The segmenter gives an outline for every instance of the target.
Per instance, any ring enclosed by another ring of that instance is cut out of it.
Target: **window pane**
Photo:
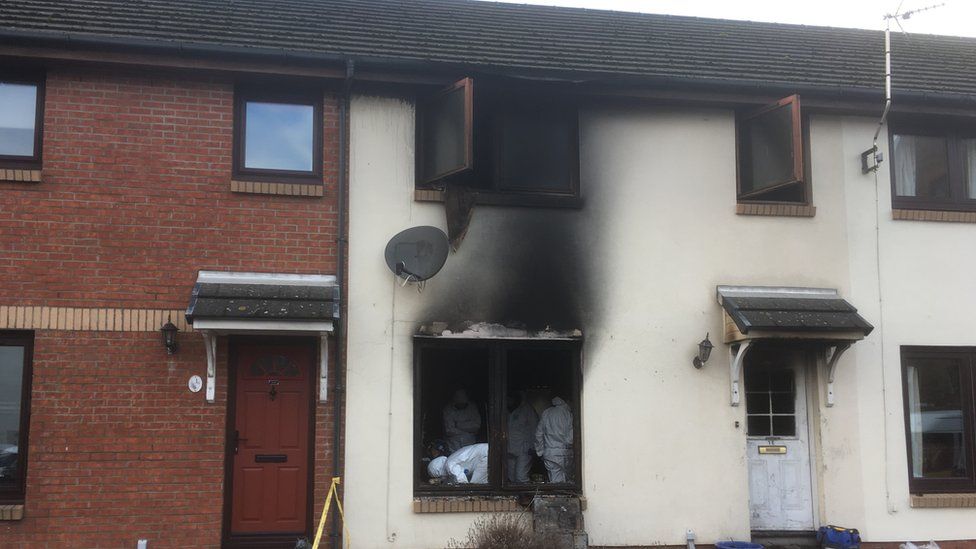
[[[739,144],[740,180],[741,192],[746,193],[794,180],[794,153],[792,105],[784,105],[753,118],[739,122]]]
[[[766,392],[757,393],[747,392],[746,397],[747,413],[752,414],[768,414],[770,411],[770,405],[769,394]]]
[[[277,103],[247,102],[245,117],[245,139],[244,168],[313,172],[314,152],[314,108],[310,105],[283,104]]]
[[[948,169],[947,143],[945,138],[928,136],[896,135],[893,137],[894,149],[894,166],[895,192],[897,196],[926,198],[931,199],[946,199],[950,197]]]
[[[772,416],[773,430],[773,436],[788,437],[796,436],[796,420],[794,415],[786,415],[784,416]]]
[[[572,482],[575,475],[574,446],[576,442],[573,403],[573,363],[571,352],[559,350],[511,350],[506,355],[506,368],[507,440],[505,481],[510,484],[539,484]]]
[[[36,111],[37,103],[37,87],[29,84],[16,84],[0,82],[0,155],[34,157]]]
[[[966,197],[969,199],[976,199],[976,139],[964,139],[962,144],[964,155],[966,182]]]
[[[22,396],[23,368],[25,348],[17,346],[0,346],[0,489],[7,488],[14,488],[19,486],[21,473],[18,462]]]
[[[434,485],[449,485],[488,482],[488,428],[487,424],[489,395],[489,355],[486,349],[423,349],[421,358],[420,403],[420,428],[425,454],[418,457],[422,465],[424,481]],[[433,469],[430,463],[439,457],[444,457]]]
[[[931,358],[927,359],[913,359],[906,370],[908,393],[908,398],[913,474],[914,478],[955,478],[968,476],[965,432],[963,414],[963,398],[961,390],[961,366],[956,359]]]
[[[772,413],[777,414],[793,414],[795,411],[795,393],[773,393],[770,395],[772,406]]]
[[[439,95],[433,100],[424,105],[420,113],[423,134],[421,172],[424,182],[428,182],[441,176],[464,168],[466,164],[466,153],[467,149],[465,87],[459,87],[449,92]]]
[[[748,436],[770,436],[771,432],[770,417],[767,415],[761,415],[757,416],[747,416],[747,432]]]
[[[502,117],[500,134],[498,183],[500,188],[571,193],[576,162],[575,156],[575,124],[567,110],[540,109],[521,109],[505,112]]]

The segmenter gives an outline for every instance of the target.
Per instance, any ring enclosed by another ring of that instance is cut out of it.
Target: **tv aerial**
[[[438,273],[445,263],[449,252],[449,244],[447,235],[440,229],[432,226],[418,226],[404,230],[392,237],[386,246],[384,256],[388,267],[398,278],[403,280],[402,285],[409,283],[418,283],[418,290],[422,290],[426,281]]]
[[[891,42],[890,38],[891,24],[893,20],[903,34],[907,34],[899,20],[908,20],[915,14],[945,6],[945,2],[902,12],[900,11],[905,0],[901,0],[894,13],[885,14],[884,18],[886,25],[884,34],[885,42],[885,101],[883,113],[874,134],[872,147],[861,154],[861,168],[863,174],[877,171],[883,161],[883,155],[878,149],[877,142],[880,132],[886,121],[892,103],[891,82]]]

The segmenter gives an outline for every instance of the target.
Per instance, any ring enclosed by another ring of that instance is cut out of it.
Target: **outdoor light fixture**
[[[707,333],[705,339],[698,344],[698,355],[693,360],[693,365],[700,370],[707,361],[713,348],[713,344],[709,341],[709,334]]]
[[[178,328],[168,319],[166,323],[160,329],[163,339],[163,343],[168,355],[173,355],[179,348],[176,338]]]

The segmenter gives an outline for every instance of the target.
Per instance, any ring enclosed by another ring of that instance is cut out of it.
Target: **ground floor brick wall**
[[[167,356],[158,333],[57,331],[37,330],[35,337],[27,485],[23,520],[0,522],[0,546],[5,549],[134,548],[138,539],[148,539],[151,548],[219,548],[222,525],[227,393],[227,342],[221,338],[218,350],[216,403],[207,404],[203,391],[194,394],[186,386],[191,375],[206,376],[206,358],[202,338],[196,333],[179,333],[180,351]],[[315,462],[317,510],[324,500],[332,469],[332,402],[317,405]]]

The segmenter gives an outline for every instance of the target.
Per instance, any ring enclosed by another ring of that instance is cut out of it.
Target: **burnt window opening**
[[[973,426],[976,421],[976,348],[924,347],[901,347],[902,378],[905,414],[906,447],[908,452],[909,486],[912,493],[943,492],[971,493],[976,489],[976,431]]]
[[[475,87],[473,79],[465,78],[418,101],[416,172],[417,187],[423,189],[441,189],[460,187],[477,193],[480,202],[520,205],[574,205],[579,197],[579,135],[578,108],[572,100],[549,95],[511,92],[483,86]]]
[[[33,334],[20,332],[0,332],[0,504],[18,504],[24,502],[27,467],[28,434],[29,424],[32,370]]]
[[[280,84],[276,86],[239,86],[235,91],[233,175],[235,179],[274,182],[321,184],[323,179],[322,160],[323,138],[322,91],[313,86],[296,85],[288,88]]]
[[[890,132],[892,208],[903,209],[976,211],[976,129],[951,120],[944,123],[893,123]]]
[[[579,386],[580,342],[565,340],[548,341],[449,339],[418,337],[415,341],[415,453],[415,493],[425,495],[464,493],[497,494],[580,493],[580,449]]]
[[[736,121],[737,175],[737,198],[740,203],[781,203],[810,205],[811,193],[809,163],[805,160],[809,155],[809,132],[808,121],[801,113],[799,95],[794,95],[749,112],[738,115]]]
[[[746,369],[745,374],[747,425],[747,435],[751,437],[796,437],[796,392],[795,373],[792,369],[782,368],[780,369]]]
[[[44,98],[44,76],[17,74],[0,74],[0,167],[34,169],[41,168]]]

